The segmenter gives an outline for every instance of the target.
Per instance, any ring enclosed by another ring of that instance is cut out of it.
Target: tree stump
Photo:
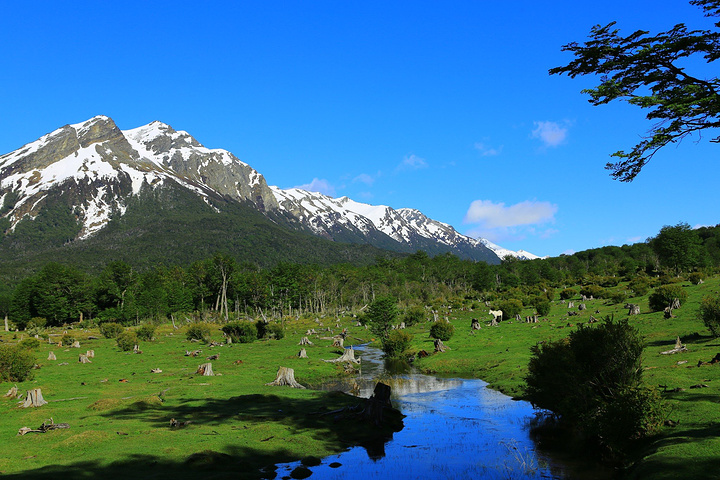
[[[596,323],[598,321],[592,314],[589,319],[588,323]]]
[[[88,363],[92,363],[89,359],[85,354],[81,354],[80,353],[78,362],[81,363],[85,364]]]
[[[386,384],[379,382],[376,385],[372,396],[367,399],[363,415],[366,420],[371,421],[377,426],[381,425],[383,418],[383,410],[387,407],[392,407],[390,399],[391,395],[391,388]]]
[[[22,408],[35,407],[39,407],[48,403],[43,397],[40,388],[36,388],[28,391],[26,399],[22,405]]]
[[[498,319],[492,318],[494,319],[490,322],[489,326],[493,327],[497,327],[499,324],[497,320]]]
[[[680,308],[680,301],[678,298],[674,298],[671,302],[669,306],[670,309],[676,309]]]
[[[568,308],[574,308],[574,302],[568,302]]]
[[[142,354],[142,352],[139,348],[139,345],[137,344],[135,344],[133,348],[133,353],[136,354]]]
[[[521,322],[522,320],[522,318],[520,314],[516,314],[515,319],[517,322]]]
[[[75,340],[70,347],[73,348],[80,348],[80,342],[77,340]]]
[[[94,358],[95,354],[94,355],[94,350],[89,350],[86,352],[86,356],[89,358]]]
[[[305,347],[304,349],[303,347],[298,354],[299,359],[300,358],[304,358],[306,359],[308,358]]]
[[[355,358],[354,350],[351,346],[350,348],[344,350],[344,353],[339,357],[335,359],[331,360],[323,360],[326,362],[333,363],[344,362],[348,362],[358,364],[361,362],[360,358]]]
[[[471,329],[474,330],[478,330],[482,328],[478,319],[473,318],[471,322]]]
[[[448,347],[446,347],[443,343],[441,339],[435,339],[434,342],[435,352],[438,353],[444,353]]]
[[[48,360],[57,360],[56,355],[55,356],[54,352],[50,351],[48,355]]]
[[[4,397],[9,398],[14,398],[18,396],[18,390],[17,386],[14,386],[9,389],[9,390],[4,396]]]
[[[669,355],[681,352],[683,352],[687,351],[687,347],[686,346],[682,344],[680,337],[678,336],[676,339],[676,343],[674,348],[670,350],[666,351],[660,352],[661,355]]]
[[[299,343],[299,345],[312,345],[312,343],[307,337],[303,337]]]
[[[578,310],[582,311],[586,310],[587,307],[586,306],[584,303],[582,303],[578,306]]]
[[[264,385],[271,386],[289,386],[293,388],[300,388],[304,389],[305,387],[300,384],[295,380],[294,375],[294,369],[285,367],[280,367],[277,373],[276,378],[274,381]]]
[[[674,316],[672,312],[673,309],[669,306],[664,309],[664,318],[667,319],[675,318],[675,314]]]
[[[629,304],[628,307],[628,315],[638,315],[640,314],[640,310],[639,305],[635,304]]]
[[[204,363],[199,366],[196,372],[196,374],[202,375],[203,376],[214,376],[211,363]]]
[[[334,336],[333,339],[332,347],[335,347],[344,348],[344,338],[341,336]]]
[[[538,323],[538,315],[532,315],[534,316],[530,316],[526,317],[526,323]]]

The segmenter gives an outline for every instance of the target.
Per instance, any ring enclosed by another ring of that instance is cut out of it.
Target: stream
[[[442,378],[415,373],[407,366],[398,373],[388,374],[388,370],[397,370],[394,365],[384,365],[381,350],[357,344],[356,355],[362,358],[360,375],[348,382],[334,382],[323,385],[323,390],[341,390],[365,398],[371,395],[378,377],[392,387],[392,404],[405,415],[404,428],[383,445],[354,447],[342,453],[324,458],[320,466],[309,467],[313,479],[343,479],[351,477],[363,479],[505,479],[563,479],[604,480],[612,477],[610,472],[558,452],[548,452],[540,448],[531,438],[529,426],[536,413],[528,402],[518,401],[486,387],[486,382],[474,379]],[[277,478],[287,478],[300,462],[278,465]]]

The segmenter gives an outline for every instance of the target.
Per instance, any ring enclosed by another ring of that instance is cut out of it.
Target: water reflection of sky
[[[428,478],[449,479],[469,478],[516,479],[562,478],[555,465],[552,471],[544,458],[538,456],[526,429],[527,421],[534,415],[529,403],[513,401],[508,397],[485,387],[485,383],[479,380],[451,380],[419,375],[413,375],[418,382],[413,387],[407,377],[394,387],[393,404],[407,416],[404,429],[394,435],[393,439],[386,444],[382,458],[370,459],[369,452],[375,457],[379,452],[370,452],[359,446],[341,454],[324,458],[321,466],[311,467],[312,479],[379,478],[395,480]],[[278,466],[278,478],[286,477],[299,463]],[[343,465],[336,468],[329,467],[334,461]]]

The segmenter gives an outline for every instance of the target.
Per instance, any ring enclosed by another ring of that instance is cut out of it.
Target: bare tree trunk
[[[4,322],[5,332],[8,332],[9,330],[9,325],[8,316],[6,313],[4,317]]]

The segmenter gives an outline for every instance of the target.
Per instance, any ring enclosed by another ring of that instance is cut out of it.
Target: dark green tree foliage
[[[659,234],[650,241],[653,249],[657,255],[661,266],[671,269],[676,272],[686,271],[696,267],[704,266],[707,253],[703,248],[701,239],[697,232],[690,227],[687,223],[680,223],[674,226],[665,226],[660,230]]]
[[[674,284],[669,285],[662,285],[656,288],[654,292],[649,297],[648,301],[650,309],[654,311],[660,311],[669,306],[674,299],[678,299],[681,305],[687,300],[688,294],[680,285]]]
[[[265,327],[263,327],[263,335],[260,335],[257,325],[246,321],[235,321],[227,324],[222,327],[222,331],[232,339],[235,343],[251,343],[257,339],[262,337],[266,331]]]
[[[454,326],[450,323],[443,321],[437,321],[433,323],[430,329],[430,337],[436,339],[442,340],[443,342],[448,341],[451,339],[454,333]]]
[[[186,329],[186,336],[187,340],[197,340],[207,342],[210,340],[211,335],[210,326],[204,323],[193,323],[188,325]]]
[[[30,350],[17,346],[13,346],[0,344],[0,382],[21,382],[32,378],[32,373],[35,362],[35,356]]]
[[[134,346],[139,344],[138,337],[136,333],[132,331],[124,331],[116,337],[117,346],[123,351],[132,351],[134,348]]]
[[[706,326],[715,337],[720,337],[720,298],[716,296],[707,296],[702,299],[700,310],[700,316]]]
[[[632,181],[657,151],[666,145],[677,142],[696,132],[720,127],[720,81],[717,77],[707,78],[689,73],[687,59],[701,57],[709,64],[720,58],[720,22],[714,24],[714,30],[689,30],[682,22],[669,30],[655,35],[639,30],[627,36],[621,36],[614,22],[607,25],[593,27],[588,41],[581,45],[575,42],[563,46],[563,51],[573,52],[575,59],[566,66],[551,69],[550,74],[567,74],[573,78],[579,75],[600,75],[600,85],[582,91],[590,96],[590,103],[594,105],[606,104],[614,100],[625,100],[632,105],[648,110],[647,119],[655,122],[648,135],[629,152],[619,151],[611,155],[620,159],[617,163],[608,163],[606,167],[614,178],[624,182]],[[702,7],[707,16],[720,17],[720,4],[715,0],[694,0],[689,3]],[[720,136],[711,141],[720,142]]]
[[[121,324],[114,322],[105,322],[100,324],[99,328],[102,335],[106,338],[117,338],[120,334],[124,332],[124,328]]]
[[[395,322],[398,312],[396,299],[391,297],[380,297],[370,304],[363,318],[363,323],[367,324],[372,332],[381,339],[387,338],[392,326]]]
[[[523,306],[522,301],[515,299],[509,299],[499,303],[499,308],[503,313],[503,320],[511,319],[518,315],[522,312]]]
[[[390,358],[396,358],[401,357],[403,353],[407,351],[412,341],[412,335],[403,330],[393,330],[383,339],[382,348],[386,356]]]
[[[526,396],[537,407],[550,410],[563,420],[581,428],[589,435],[598,438],[611,448],[621,447],[624,442],[650,434],[659,427],[663,419],[658,397],[647,392],[641,384],[642,378],[641,358],[644,345],[638,331],[625,320],[616,322],[610,316],[596,327],[581,326],[565,339],[532,346],[532,356],[528,366]],[[623,419],[623,425],[618,424],[618,419]]]

